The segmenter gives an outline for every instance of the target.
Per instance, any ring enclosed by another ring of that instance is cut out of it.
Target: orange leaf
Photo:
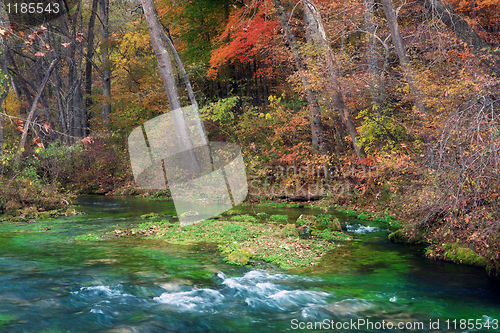
[[[65,47],[66,48],[72,43],[62,43],[61,45]]]
[[[82,138],[81,143],[85,146],[91,145],[90,144],[94,141],[90,138],[92,137],[87,137],[83,139]]]
[[[45,53],[38,51],[40,52],[36,52],[35,55],[35,56],[40,57],[46,56],[45,55]]]
[[[40,140],[38,136],[33,139],[33,143],[35,143],[38,147],[43,148],[44,148],[44,145]]]
[[[76,35],[76,39],[78,42],[82,42],[83,38],[83,33],[77,33]]]
[[[50,132],[51,128],[50,123],[46,122],[45,122],[43,126],[43,128],[44,128],[46,132]]]

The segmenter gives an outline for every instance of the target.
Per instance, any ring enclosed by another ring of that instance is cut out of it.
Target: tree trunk
[[[186,87],[189,98],[192,106],[197,110],[198,108],[198,104],[196,100],[192,86],[186,71],[170,36],[169,30],[162,25],[164,29],[162,31],[162,37],[164,41],[167,45],[171,52],[179,70],[181,74],[184,83]],[[197,123],[201,137],[204,142],[208,143],[206,137],[206,133],[204,125],[200,118],[198,116]]]
[[[367,44],[366,59],[368,67],[370,86],[370,92],[371,102],[375,110],[379,112],[383,102],[383,96],[382,85],[380,82],[379,70],[378,65],[377,46],[375,36],[376,32],[373,9],[375,4],[373,0],[363,0],[363,4],[364,22],[367,39],[366,46]]]
[[[473,47],[473,52],[477,55],[484,55],[488,46],[485,40],[477,34],[474,30],[462,16],[450,7],[442,0],[417,0],[419,3],[430,11],[436,16],[459,38],[465,43]],[[493,57],[494,64],[491,64],[489,60],[483,59],[482,63],[491,68],[494,65],[493,69],[497,74],[500,73],[500,58],[493,53],[494,59]]]
[[[313,2],[309,0],[304,0],[304,15],[307,17],[308,27],[310,34],[313,38],[314,44],[319,50],[325,59],[327,70],[326,72],[330,81],[333,92],[332,97],[334,106],[337,109],[353,143],[354,148],[358,158],[364,157],[364,153],[357,139],[357,131],[345,103],[342,91],[340,85],[338,70],[334,60],[333,54],[327,40],[325,31],[319,11]]]
[[[154,5],[153,0],[141,0],[153,48],[155,52],[159,70],[168,98],[171,111],[177,110],[181,108],[180,98],[176,83],[170,56],[164,42],[165,33],[157,15]],[[184,168],[189,171],[191,175],[199,174],[202,170],[199,162],[196,156],[192,150],[193,144],[182,111],[172,113],[176,132],[179,139],[179,145],[182,151],[186,151],[188,154],[182,154]]]
[[[388,23],[391,35],[400,63],[404,75],[408,83],[411,94],[412,94],[416,110],[421,118],[427,113],[423,103],[422,95],[415,79],[414,69],[413,68],[406,53],[406,49],[402,38],[400,34],[396,16],[394,10],[392,3],[392,0],[381,0],[386,18]]]
[[[486,43],[472,28],[463,17],[441,0],[416,0],[418,2],[434,14],[451,30],[464,42],[473,46],[476,50],[480,50],[488,46]]]
[[[304,89],[305,95],[307,100],[311,118],[311,125],[312,141],[313,147],[319,151],[324,156],[328,155],[328,151],[326,143],[318,100],[312,90],[311,85],[307,76],[307,67],[305,63],[301,52],[288,22],[288,18],[284,10],[280,0],[272,0],[275,9],[282,28],[285,34],[286,39],[288,43],[297,66],[298,70]]]
[[[43,91],[54,68],[57,61],[55,58],[51,63],[40,86],[34,99],[27,119],[24,124],[23,132],[21,137],[18,149],[18,159],[21,152],[24,150],[29,129],[29,126],[33,119],[35,115],[37,109],[37,105]]]
[[[87,132],[89,119],[86,111],[93,103],[91,95],[92,95],[92,64],[94,53],[94,32],[96,13],[97,15],[98,0],[93,0],[92,5],[88,27],[87,42],[87,47],[85,69],[85,109],[83,123],[83,135],[86,136],[90,133]]]
[[[99,0],[100,4],[100,10],[102,41],[102,64],[103,68],[102,87],[103,96],[102,117],[103,128],[106,133],[109,128],[111,108],[111,65],[109,59],[109,12],[109,0]]]

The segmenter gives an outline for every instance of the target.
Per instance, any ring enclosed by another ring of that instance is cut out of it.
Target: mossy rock
[[[312,236],[311,231],[312,231],[310,227],[308,226],[301,226],[297,228],[297,232],[299,237],[302,238],[309,238]]]
[[[225,259],[225,261],[232,264],[239,265],[244,265],[248,264],[249,260],[254,254],[250,249],[241,249],[231,252]]]
[[[320,214],[316,216],[303,214],[302,213],[296,221],[299,226],[307,226],[314,230],[323,230],[328,229],[332,231],[342,231],[340,221],[336,218],[329,214]]]
[[[151,219],[158,218],[159,216],[159,214],[153,213],[154,212],[146,214],[140,216],[142,220],[143,219]]]
[[[408,243],[408,236],[407,236],[405,231],[401,229],[399,229],[389,234],[388,237],[389,240],[394,243],[400,243],[404,244]]]
[[[452,244],[448,244],[443,247],[444,251],[443,258],[450,261],[457,263],[468,265],[481,267],[485,267],[489,264],[489,260],[477,254],[471,249],[465,246],[460,245],[457,243]]]
[[[282,237],[284,238],[293,237],[297,237],[298,235],[297,228],[295,224],[286,224],[288,225],[284,225],[280,231]]]
[[[229,210],[223,213],[224,216],[230,216],[237,215],[238,213],[237,211],[233,210]]]
[[[340,223],[340,221],[332,216],[328,214],[321,214],[316,217],[316,220],[313,226],[317,230],[323,230],[328,229],[332,231],[342,231]]]
[[[298,218],[296,222],[301,225],[312,225],[316,220],[315,216],[311,215],[303,214],[301,214]]]
[[[398,229],[388,235],[388,239],[392,242],[398,244],[422,244],[426,243],[426,241],[422,233],[419,232],[414,230]]]

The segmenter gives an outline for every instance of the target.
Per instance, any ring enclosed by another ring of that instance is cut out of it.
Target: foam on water
[[[226,306],[237,304],[248,307],[250,311],[261,312],[282,312],[297,311],[302,308],[315,305],[326,305],[329,294],[324,292],[305,290],[290,289],[286,284],[287,281],[296,280],[300,280],[302,278],[284,274],[271,274],[264,271],[256,270],[251,271],[240,277],[225,278],[223,273],[217,273],[217,278],[223,278],[220,290],[210,289],[194,289],[190,291],[176,292],[166,292],[159,296],[153,299],[157,302],[170,305],[180,311],[201,311],[216,312],[223,309]]]

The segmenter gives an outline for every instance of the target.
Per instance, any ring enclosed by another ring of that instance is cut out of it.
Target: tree
[[[19,154],[25,149],[25,146],[29,127],[34,118],[40,98],[44,89],[55,66],[57,59],[54,59],[49,66],[49,67],[41,84],[38,88],[37,94],[34,99],[27,119],[24,125],[23,131],[18,148]]]
[[[383,102],[383,97],[384,93],[383,90],[382,77],[383,73],[379,75],[380,72],[378,62],[376,36],[376,29],[374,21],[374,8],[375,4],[374,0],[363,0],[364,26],[367,40],[366,44],[367,48],[366,55],[366,61],[368,68],[370,87],[370,95],[372,104],[379,113]]]
[[[360,144],[357,139],[357,131],[352,120],[352,118],[345,104],[342,90],[340,84],[338,69],[335,63],[335,58],[327,40],[326,33],[320,13],[313,1],[309,0],[303,0],[305,17],[307,18],[308,28],[314,44],[324,59],[327,70],[327,76],[331,84],[330,88],[333,90],[332,99],[335,107],[339,113],[343,123],[345,125],[350,136],[357,156],[360,158],[364,157],[364,153]]]
[[[152,45],[154,49],[157,60],[159,72],[163,82],[165,90],[167,94],[171,111],[177,110],[181,108],[180,96],[177,87],[173,69],[169,54],[164,42],[164,33],[162,25],[158,18],[154,5],[153,0],[141,0],[151,40]],[[181,151],[186,151],[186,154],[182,154],[184,169],[189,171],[192,175],[201,173],[201,167],[192,149],[193,145],[190,137],[188,128],[182,112],[173,112],[173,119],[175,126],[174,130],[177,132],[178,141]]]
[[[275,9],[281,26],[285,34],[285,37],[289,46],[298,69],[308,104],[311,120],[311,125],[312,141],[313,145],[322,155],[326,156],[328,152],[325,135],[321,118],[321,114],[318,101],[316,96],[312,90],[311,85],[307,76],[307,67],[304,58],[289,24],[288,19],[280,0],[272,0]]]
[[[92,95],[92,73],[94,49],[94,32],[95,20],[97,13],[98,0],[93,0],[91,10],[89,22],[88,26],[87,43],[86,61],[85,74],[85,91],[86,97],[85,106],[89,108],[92,104],[91,93]]]
[[[412,94],[416,110],[420,117],[423,117],[427,112],[424,106],[421,92],[416,81],[414,71],[406,52],[406,48],[400,33],[396,15],[392,4],[392,0],[381,0],[386,18],[388,23],[393,43],[395,47],[403,73],[407,81],[411,94]]]
[[[101,29],[102,39],[102,82],[103,100],[102,113],[102,117],[103,127],[106,132],[110,121],[109,116],[111,112],[111,64],[109,60],[109,0],[99,0],[100,8]]]

